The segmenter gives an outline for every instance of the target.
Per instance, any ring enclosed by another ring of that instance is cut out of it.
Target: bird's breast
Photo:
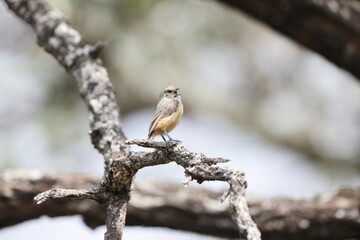
[[[164,130],[167,132],[169,132],[173,130],[178,124],[183,114],[183,105],[180,101],[177,109],[174,113],[167,117],[160,120],[157,126],[157,128]]]

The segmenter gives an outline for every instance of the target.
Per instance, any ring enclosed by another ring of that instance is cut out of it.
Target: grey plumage
[[[176,112],[177,109],[179,104],[179,100],[175,98],[161,98],[160,102],[158,103],[156,112],[152,121],[150,125],[149,130],[148,138],[150,138],[158,122],[162,119],[167,117]]]

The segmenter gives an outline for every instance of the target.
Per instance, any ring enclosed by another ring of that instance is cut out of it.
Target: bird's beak
[[[176,88],[176,91],[179,91],[180,89],[181,88]]]

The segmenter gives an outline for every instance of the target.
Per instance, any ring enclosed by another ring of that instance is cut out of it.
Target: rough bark
[[[96,189],[86,190],[67,190],[57,189],[37,196],[37,201],[41,203],[52,197],[59,198],[74,198],[75,194],[79,198],[89,198],[99,200],[100,202],[107,201],[107,206],[112,209],[107,211],[108,215],[107,221],[121,222],[114,219],[120,217],[124,217],[124,202],[120,198],[128,198],[130,188],[128,184],[132,182],[132,176],[126,183],[120,182],[112,176],[108,166],[115,159],[111,158],[113,152],[117,151],[125,156],[129,153],[129,148],[124,142],[126,138],[122,130],[120,115],[120,110],[116,102],[114,89],[106,70],[96,58],[104,46],[104,43],[98,43],[93,46],[87,43],[82,37],[79,32],[71,27],[61,13],[51,8],[47,3],[40,0],[4,0],[12,12],[31,25],[35,32],[37,38],[38,44],[54,57],[76,80],[80,94],[88,110],[90,125],[90,134],[93,145],[104,156],[105,166],[105,171],[101,186]],[[105,239],[121,239],[122,231],[122,224],[118,224],[114,227],[109,227],[105,236],[115,236],[117,237]],[[116,181],[119,183],[116,189],[112,188],[112,181]],[[100,199],[103,195],[109,195],[104,198]],[[123,191],[116,191],[121,188]]]
[[[360,80],[360,69],[359,65],[360,59],[360,4],[358,0],[293,0],[289,1],[279,0],[216,0],[237,9],[238,9],[252,16],[308,48],[320,54],[340,67],[348,71]]]
[[[229,189],[222,199],[223,202],[226,197],[229,197],[230,210],[232,219],[238,226],[240,235],[248,239],[261,239],[261,234],[253,220],[251,218],[245,197],[245,191],[247,184],[243,173],[238,171],[233,170],[227,167],[222,167],[215,165],[218,163],[223,163],[229,161],[221,158],[208,158],[203,154],[195,153],[188,151],[181,143],[157,142],[153,142],[139,139],[135,140],[125,141],[129,144],[135,144],[144,147],[156,148],[157,150],[150,154],[146,152],[138,152],[136,157],[134,158],[130,155],[129,157],[133,163],[139,156],[142,162],[153,162],[155,156],[157,161],[162,158],[165,163],[170,159],[171,159],[184,168],[186,179],[184,183],[187,187],[188,182],[195,179],[198,183],[202,183],[204,181],[226,181],[229,185]]]
[[[360,238],[360,188],[344,188],[321,194],[309,200],[297,200],[286,198],[264,199],[255,199],[249,201],[250,213],[258,224],[264,239],[353,239]],[[160,226],[229,238],[235,238],[239,235],[237,227],[231,219],[229,212],[229,205],[219,201],[222,194],[196,187],[185,188],[180,184],[151,181],[137,181],[128,207],[127,225]],[[46,174],[36,170],[12,170],[0,175],[0,228],[8,226],[44,215],[53,216],[82,215],[86,224],[93,228],[104,224],[105,212],[102,206],[93,201],[87,200],[72,201],[68,200],[52,200],[38,206],[32,199],[37,193],[50,188],[55,188],[60,186],[70,188],[92,188],[97,186],[100,177],[66,173],[58,173]]]
[[[146,140],[135,140],[125,143],[125,136],[122,130],[120,115],[120,110],[116,102],[114,90],[106,70],[96,58],[105,44],[99,43],[93,46],[89,44],[81,37],[80,33],[71,27],[61,13],[52,9],[47,3],[40,0],[4,0],[10,9],[18,16],[31,25],[35,32],[38,40],[38,44],[54,57],[76,80],[80,94],[89,112],[90,130],[91,141],[96,149],[104,156],[105,170],[100,186],[88,189],[64,189],[60,188],[49,190],[39,194],[34,198],[39,204],[51,199],[92,199],[104,204],[106,208],[106,221],[107,231],[104,236],[106,240],[115,240],[121,239],[127,210],[127,203],[129,199],[134,176],[138,170],[144,167],[168,163],[174,161],[185,169],[187,180],[196,179],[199,183],[209,180],[227,181],[230,187],[228,193],[232,216],[239,230],[240,235],[248,239],[260,239],[260,233],[250,216],[245,196],[246,182],[243,173],[224,167],[214,166],[218,163],[227,160],[206,158],[203,154],[189,152],[182,144],[177,142],[165,143],[150,142]],[[154,152],[149,153],[139,152],[130,152],[128,144],[136,144],[146,147],[157,148]]]

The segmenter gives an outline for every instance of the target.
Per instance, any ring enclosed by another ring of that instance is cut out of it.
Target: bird
[[[168,133],[174,129],[178,124],[183,114],[183,105],[181,101],[181,96],[178,92],[180,89],[173,86],[168,86],[161,91],[160,96],[159,103],[158,101],[156,112],[151,123],[149,128],[148,139],[151,140],[156,136],[160,135],[166,143],[165,134],[169,139],[169,141],[178,141],[171,138]]]

